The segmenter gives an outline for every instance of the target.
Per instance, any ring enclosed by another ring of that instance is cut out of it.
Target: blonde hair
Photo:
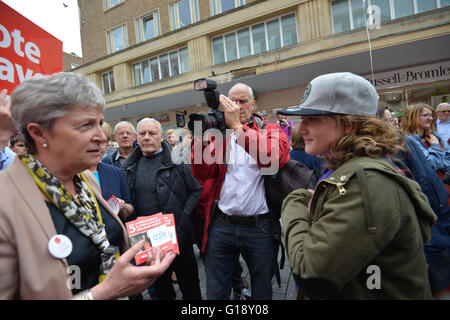
[[[337,143],[335,150],[333,150],[330,157],[326,157],[330,168],[334,169],[350,159],[360,157],[366,157],[377,158],[385,156],[396,156],[399,151],[405,151],[404,146],[404,140],[402,136],[396,134],[394,130],[389,124],[382,120],[375,118],[361,116],[347,115],[334,115],[329,117],[335,119],[338,124],[351,128],[351,132],[340,139]]]
[[[106,122],[103,122],[102,126],[101,124],[101,127],[107,138],[107,141],[110,141],[112,136],[112,129],[110,125]]]
[[[410,105],[406,108],[401,124],[401,130],[404,134],[409,135],[416,134],[420,134],[423,129],[423,137],[437,130],[435,126],[436,122],[436,113],[434,109],[430,106],[426,104],[422,103]],[[432,111],[433,119],[430,128],[419,128],[419,118],[424,108],[426,108]]]

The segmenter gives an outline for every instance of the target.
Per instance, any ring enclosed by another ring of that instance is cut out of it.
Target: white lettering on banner
[[[446,80],[450,79],[450,61],[447,61],[439,63],[426,65],[413,67],[390,71],[391,72],[376,73],[373,78],[369,75],[362,76],[369,81],[378,89],[394,88],[397,87],[421,83],[425,83],[442,80]]]
[[[38,65],[40,64],[40,49],[34,42],[25,42],[25,40],[22,36],[20,30],[15,29],[10,33],[7,28],[0,24],[0,48],[9,48],[13,41],[13,46],[15,54],[20,57],[25,57],[31,62]],[[34,72],[32,69],[27,69],[24,74],[23,66],[16,63],[12,62],[4,57],[0,57],[0,80],[5,80],[14,84],[15,72],[16,69],[19,81],[21,82],[32,77]],[[26,43],[23,47],[22,51],[22,43]],[[42,75],[36,72],[34,75]]]

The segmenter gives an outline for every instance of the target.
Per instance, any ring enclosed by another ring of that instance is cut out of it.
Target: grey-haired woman
[[[135,267],[130,262],[143,245],[143,241],[130,248],[125,228],[102,197],[94,176],[85,170],[99,161],[102,155],[100,146],[106,142],[106,137],[101,128],[105,102],[99,89],[85,76],[72,73],[60,73],[24,81],[13,91],[10,102],[11,118],[17,128],[25,137],[29,152],[17,158],[0,176],[0,192],[2,199],[0,210],[0,299],[115,299],[139,293],[150,286],[154,280],[166,270],[174,258],[174,253],[169,253],[164,256],[158,251],[145,267]],[[0,104],[5,105],[3,99]]]

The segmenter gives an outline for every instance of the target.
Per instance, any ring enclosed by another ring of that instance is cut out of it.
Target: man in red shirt
[[[272,299],[272,286],[271,281],[277,268],[276,261],[279,242],[273,236],[272,231],[274,224],[279,223],[270,213],[265,194],[264,175],[274,174],[289,161],[289,142],[279,125],[268,124],[258,115],[253,113],[256,104],[251,87],[239,82],[230,89],[228,97],[221,95],[219,99],[228,129],[224,136],[213,139],[203,139],[202,148],[194,144],[191,156],[191,168],[194,176],[200,180],[215,179],[217,183],[210,183],[215,187],[204,191],[210,195],[213,209],[211,216],[211,208],[206,208],[206,222],[209,222],[205,229],[206,244],[205,257],[206,279],[206,293],[208,299],[230,299],[233,269],[240,253],[246,262],[250,272],[251,279],[252,299]]]

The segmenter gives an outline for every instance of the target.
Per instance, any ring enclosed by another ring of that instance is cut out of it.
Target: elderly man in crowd
[[[441,103],[437,106],[436,110],[438,117],[438,119],[436,123],[437,129],[437,131],[442,140],[442,142],[446,151],[450,151],[450,116],[450,104],[448,103]]]
[[[134,143],[137,138],[136,131],[134,127],[130,122],[126,121],[121,121],[114,126],[113,135],[114,139],[118,144],[119,146],[117,150],[107,155],[101,160],[105,163],[113,165],[120,168],[122,164],[134,150]]]
[[[176,231],[180,252],[169,269],[152,285],[155,290],[154,297],[159,300],[174,300],[176,296],[171,280],[172,271],[176,272],[178,284],[182,293],[183,299],[196,300],[201,299],[197,262],[194,256],[192,234],[192,215],[201,195],[202,189],[199,183],[192,175],[188,166],[183,164],[177,165],[172,162],[170,145],[164,138],[162,126],[156,119],[144,118],[137,124],[138,138],[138,145],[122,166],[135,208],[135,216],[147,216],[161,212],[165,214],[174,213]]]
[[[263,171],[269,167],[281,168],[289,161],[289,141],[278,124],[266,124],[262,118],[253,113],[256,104],[251,87],[239,82],[231,88],[227,97],[220,95],[220,102],[228,129],[225,139],[215,139],[207,146],[202,142],[202,148],[198,148],[199,141],[195,140],[191,159],[191,168],[194,176],[201,180],[214,179],[216,183],[212,183],[212,188],[208,191],[214,199],[214,209],[206,208],[206,215],[213,213],[212,220],[204,234],[207,238],[205,258],[207,299],[220,300],[230,299],[233,271],[240,253],[249,267],[251,279],[251,293],[253,299],[263,300],[272,299],[272,279],[275,274],[278,242],[274,240],[272,233],[274,222],[270,213],[265,194]],[[206,148],[213,151],[213,159],[204,159]],[[222,145],[219,140],[227,143]]]

